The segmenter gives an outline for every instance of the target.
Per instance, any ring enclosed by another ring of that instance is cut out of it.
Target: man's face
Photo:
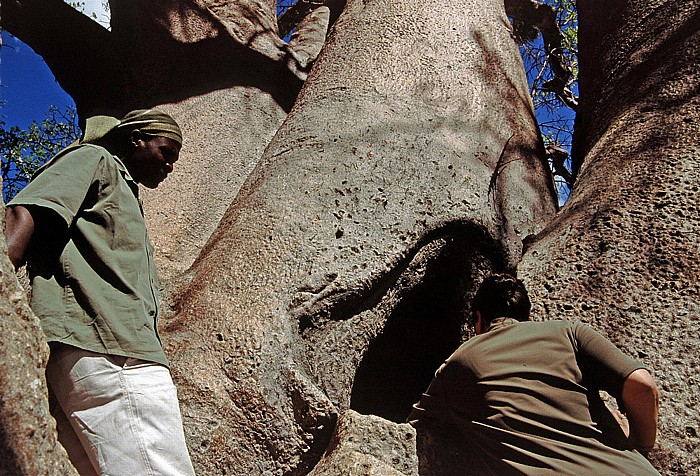
[[[132,135],[132,141],[134,148],[123,160],[126,167],[134,180],[148,188],[156,188],[167,176],[173,169],[173,164],[178,160],[181,147],[179,143],[169,138],[158,136],[151,136],[135,131]]]

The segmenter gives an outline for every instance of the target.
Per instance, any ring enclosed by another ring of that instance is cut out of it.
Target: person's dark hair
[[[493,274],[484,280],[478,290],[472,302],[472,313],[479,311],[486,322],[490,323],[493,319],[500,317],[507,317],[522,321],[528,320],[531,306],[527,291],[523,282],[508,274]]]

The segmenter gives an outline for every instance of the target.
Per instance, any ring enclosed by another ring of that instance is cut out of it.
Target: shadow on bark
[[[481,227],[470,222],[451,222],[429,232],[397,263],[386,274],[375,279],[372,284],[361,290],[346,294],[329,308],[300,318],[300,332],[307,345],[307,354],[313,366],[310,373],[319,377],[326,392],[339,409],[350,408],[362,414],[373,415],[398,423],[404,423],[412,407],[430,383],[435,371],[468,335],[467,320],[470,300],[483,276],[495,270],[504,270],[505,252]],[[305,455],[305,468],[313,468],[328,444],[328,434],[315,434],[314,449]],[[359,350],[353,355],[352,345],[364,341],[364,351]],[[424,450],[434,454],[438,448]]]
[[[425,274],[415,287],[408,289],[389,316],[383,330],[370,344],[356,372],[351,397],[350,407],[360,413],[373,414],[398,423],[405,422],[413,403],[417,402],[439,366],[459,345],[465,336],[470,297],[474,294],[474,283],[491,268],[491,263],[480,250],[474,248],[469,236],[454,236],[442,240],[441,247],[425,264]]]
[[[433,425],[417,428],[416,433],[416,450],[418,458],[418,475],[423,476],[467,476],[483,474],[476,465],[470,454],[470,449],[458,438],[454,438],[460,431],[454,428]]]

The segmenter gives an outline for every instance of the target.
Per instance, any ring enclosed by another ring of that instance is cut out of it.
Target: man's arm
[[[7,206],[5,214],[5,233],[8,249],[8,255],[16,270],[26,262],[26,253],[35,230],[35,224],[32,215],[28,209],[23,206]]]
[[[579,347],[577,358],[584,377],[597,389],[606,391],[618,400],[626,413],[629,427],[628,440],[633,447],[641,452],[648,452],[653,446],[656,438],[658,414],[658,391],[650,373],[637,362],[626,355],[611,342],[588,326],[581,323],[574,323],[574,331]]]
[[[428,388],[422,395],[421,400],[412,406],[412,410],[407,419],[407,422],[416,427],[428,420],[439,420],[444,421],[448,419],[441,377],[441,373],[447,364],[443,364],[436,372],[435,376]]]
[[[621,398],[625,407],[629,424],[629,440],[633,447],[644,454],[651,450],[655,443],[657,430],[659,399],[657,387],[650,373],[644,369],[637,369],[628,376],[623,384]]]

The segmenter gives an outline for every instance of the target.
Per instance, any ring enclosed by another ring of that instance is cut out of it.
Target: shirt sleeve
[[[98,170],[102,161],[103,155],[97,147],[85,145],[67,148],[62,151],[43,167],[39,169],[27,186],[23,189],[9,202],[8,206],[17,205],[42,207],[55,211],[69,226],[79,211],[93,183],[99,183]]]
[[[584,380],[589,386],[600,390],[604,390],[616,398],[620,397],[624,380],[634,371],[645,366],[625,354],[610,341],[587,325],[580,323],[573,323],[573,331],[578,347],[577,357],[579,366],[582,372]]]
[[[445,363],[436,372],[434,377],[428,388],[422,395],[420,401],[413,405],[412,410],[407,419],[408,423],[415,427],[430,420],[444,420],[447,418],[445,401],[441,372],[445,368]]]

